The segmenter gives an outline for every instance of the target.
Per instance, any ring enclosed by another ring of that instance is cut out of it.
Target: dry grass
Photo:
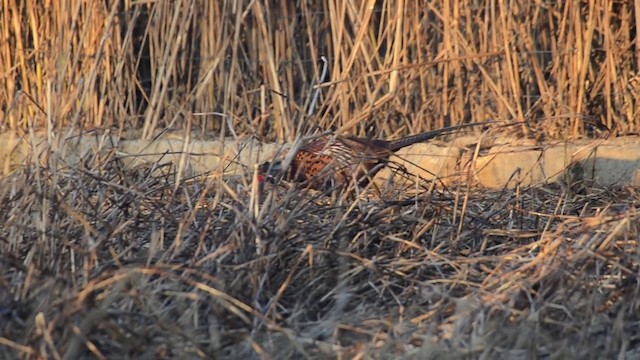
[[[557,121],[544,123],[544,134],[555,137],[588,135],[581,119],[587,118],[625,133],[638,131],[640,87],[637,75],[638,65],[636,27],[638,11],[627,1],[485,1],[477,0],[365,1],[331,0],[319,2],[244,1],[90,2],[63,0],[50,4],[31,0],[4,0],[0,15],[0,65],[1,126],[25,130],[31,125],[56,129],[64,127],[89,128],[114,126],[119,129],[142,128],[147,136],[162,128],[221,130],[229,124],[237,131],[282,140],[316,129],[333,129],[359,135],[366,133],[383,136],[411,133],[451,124],[490,119],[536,122],[540,117]],[[312,95],[321,81],[321,95],[315,103]],[[323,55],[327,60],[327,74],[323,78]]]
[[[545,137],[591,136],[584,119],[624,132],[639,131],[639,83],[635,8],[625,1],[395,1],[360,2],[340,0],[318,2],[256,1],[199,1],[113,2],[4,0],[0,8],[0,130],[47,130],[47,155],[42,163],[28,165],[0,178],[0,354],[7,358],[394,358],[500,358],[639,357],[637,188],[569,190],[551,186],[491,192],[464,186],[434,191],[422,187],[383,189],[384,197],[322,196],[280,186],[259,193],[254,179],[235,184],[219,179],[185,179],[167,163],[128,168],[112,153],[89,156],[79,167],[68,168],[56,154],[56,140],[83,129],[114,127],[118,131],[138,129],[147,137],[164,128],[255,134],[266,139],[289,139],[318,129],[390,137],[457,123],[494,119],[526,122]],[[323,80],[322,55],[328,60],[328,76]],[[317,103],[312,95],[321,81]]]
[[[216,180],[192,179],[173,190],[173,175],[149,176],[152,166],[126,170],[115,157],[97,166],[77,169],[30,167],[4,178],[0,185],[1,313],[1,342],[8,357],[95,358],[149,357],[194,358],[381,357],[531,357],[638,356],[638,231],[637,212],[639,196],[634,189],[591,189],[575,195],[551,187],[498,192],[461,187],[432,192],[417,189],[385,194],[386,200],[317,196],[284,186],[267,187],[264,199],[258,199],[254,183],[230,185]]]

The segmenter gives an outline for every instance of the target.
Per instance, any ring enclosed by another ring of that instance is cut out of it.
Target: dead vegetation
[[[2,127],[25,130],[31,125],[56,129],[110,127],[121,129],[140,128],[148,138],[159,128],[221,130],[229,124],[237,133],[250,133],[281,141],[317,129],[391,137],[466,122],[483,121],[487,119],[527,121],[535,125],[540,118],[555,120],[544,122],[543,134],[554,137],[590,134],[581,119],[588,118],[624,133],[637,131],[639,88],[636,24],[633,2],[601,0],[583,1],[360,1],[333,0],[317,2],[260,1],[92,2],[61,0],[51,4],[29,0],[9,0],[0,10],[0,28],[3,40],[0,44]],[[313,108],[313,94],[320,82],[321,95]],[[323,77],[323,55],[327,61],[327,74]]]
[[[219,177],[185,179],[171,163],[126,167],[116,153],[97,151],[72,168],[56,156],[56,140],[81,129],[113,127],[117,131],[140,129],[144,138],[164,128],[213,131],[219,136],[244,133],[283,140],[318,129],[390,137],[458,123],[491,119],[528,122],[524,136],[559,137],[593,135],[585,120],[622,132],[638,132],[638,56],[634,6],[625,1],[395,1],[362,2],[210,1],[108,2],[6,0],[0,10],[0,107],[0,129],[27,132],[39,127],[47,132],[46,159],[0,177],[0,343],[2,356],[29,358],[502,358],[639,357],[637,189],[588,187],[577,190],[555,185],[499,191],[473,188],[464,184],[433,190],[426,184],[400,189],[382,189],[383,197],[322,196],[277,184],[260,193],[250,175],[238,184]],[[314,106],[313,94],[323,71],[322,55],[327,57],[329,71]]]
[[[363,358],[376,357],[527,357],[533,354],[540,357],[638,356],[638,231],[637,212],[639,196],[634,189],[590,189],[582,194],[571,194],[551,187],[493,191],[461,187],[430,191],[425,189],[385,194],[385,201],[319,196],[283,186],[268,187],[262,199],[256,195],[255,184],[239,185],[235,190],[222,182],[200,179],[189,180],[174,189],[171,175],[151,176],[152,166],[126,170],[115,157],[98,167],[69,169],[28,168],[2,180],[0,198],[1,295],[2,343],[14,356],[63,358],[94,357],[248,358],[329,357]]]

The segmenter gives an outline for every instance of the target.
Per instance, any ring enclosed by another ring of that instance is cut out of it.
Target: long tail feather
[[[493,123],[493,121],[489,121],[487,122],[471,123],[448,127],[443,128],[410,136],[394,140],[387,141],[386,145],[386,149],[392,152],[394,152],[403,148],[417,143],[426,141],[442,135],[450,134],[462,129],[475,126],[485,125]]]

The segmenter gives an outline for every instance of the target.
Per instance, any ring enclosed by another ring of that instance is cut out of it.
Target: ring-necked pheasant
[[[261,183],[267,180],[273,180],[277,174],[283,174],[285,179],[306,184],[309,188],[318,189],[326,189],[331,186],[344,185],[353,179],[357,180],[361,185],[371,178],[387,163],[390,156],[395,152],[405,147],[432,139],[438,136],[450,134],[464,128],[489,124],[493,122],[484,122],[482,123],[471,123],[443,128],[393,140],[372,139],[360,138],[352,136],[344,137],[333,135],[324,135],[306,141],[297,149],[289,167],[284,169],[284,160],[277,160],[260,164],[258,171],[258,178]]]

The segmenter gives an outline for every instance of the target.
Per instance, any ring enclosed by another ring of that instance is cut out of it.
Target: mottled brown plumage
[[[355,180],[362,184],[372,177],[387,163],[388,159],[394,152],[410,145],[432,139],[438,136],[448,134],[467,127],[488,124],[486,123],[473,123],[449,127],[402,138],[395,140],[377,140],[354,137],[343,137],[332,135],[324,135],[307,141],[300,146],[293,158],[289,169],[284,169],[285,178],[297,182],[301,182],[314,189],[325,189],[331,186],[348,184],[351,180]],[[271,179],[277,174],[283,171],[282,166],[282,161],[277,160],[272,163],[267,162],[260,166],[260,179]]]

